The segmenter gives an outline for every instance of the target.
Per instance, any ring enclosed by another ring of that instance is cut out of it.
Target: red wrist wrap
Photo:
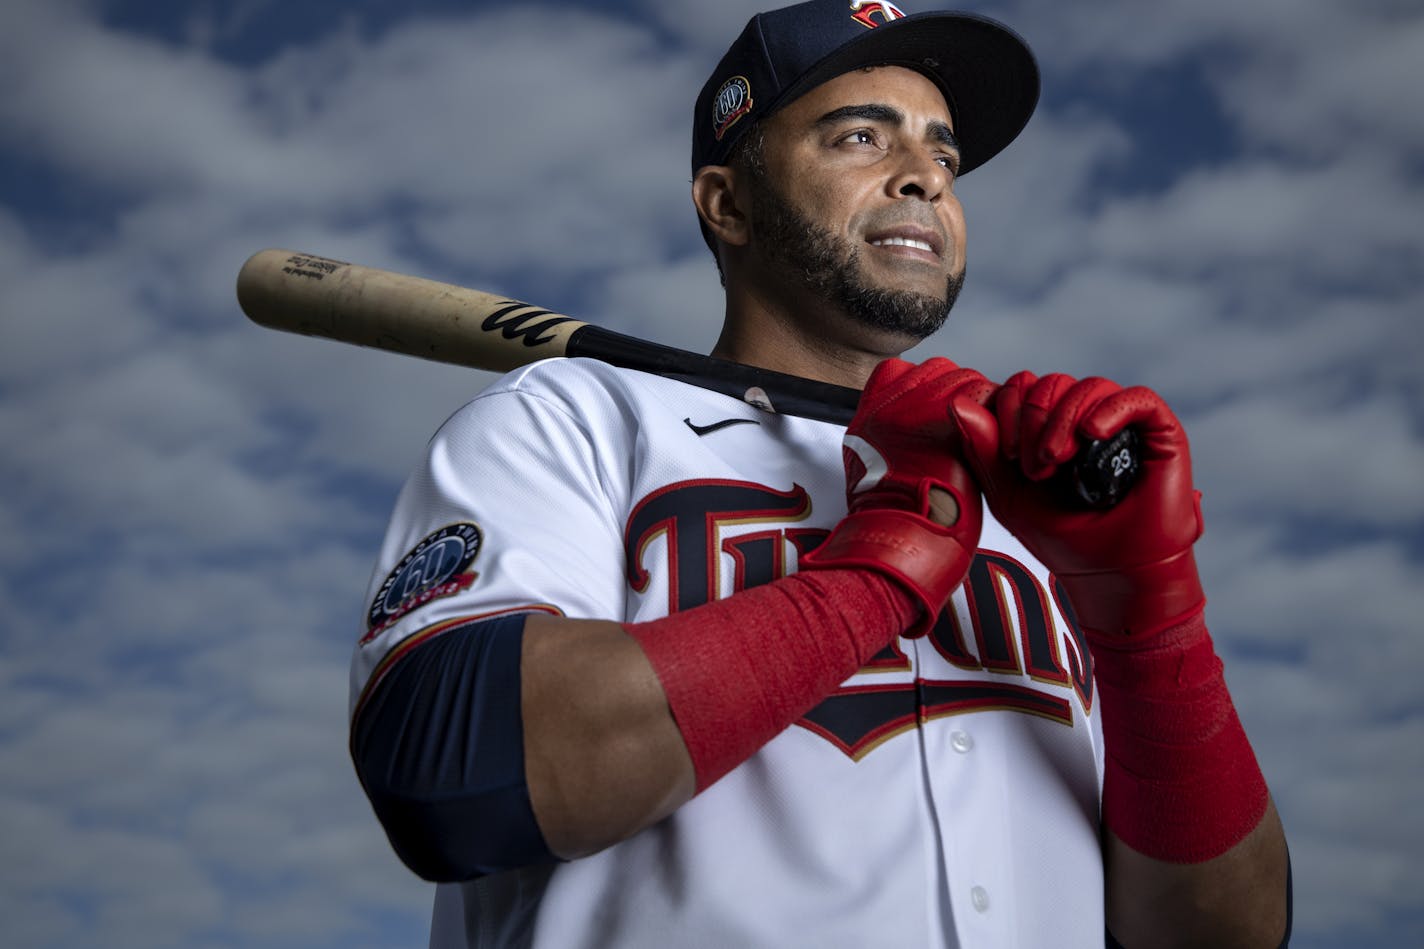
[[[1179,863],[1198,863],[1225,853],[1258,825],[1267,805],[1268,789],[1231,699],[1200,611],[1185,621],[1144,641],[1121,637],[1089,636],[1100,696],[1106,753],[1103,823],[1134,850],[1158,860]]]
[[[1135,640],[1145,640],[1200,613],[1205,598],[1192,549],[1188,548],[1162,561],[1129,568],[1115,568],[1095,573],[1057,572],[1083,629],[1114,637],[1130,636]]]
[[[645,651],[660,681],[695,768],[698,792],[705,789],[810,710],[916,619],[919,611],[918,601],[892,582],[865,570],[827,569],[800,573],[668,617],[624,627]]]

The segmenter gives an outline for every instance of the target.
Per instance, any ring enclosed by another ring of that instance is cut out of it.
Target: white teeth
[[[933,252],[931,245],[926,242],[912,239],[897,237],[892,237],[888,238],[880,239],[871,242],[875,246],[905,246],[915,248],[929,252]]]

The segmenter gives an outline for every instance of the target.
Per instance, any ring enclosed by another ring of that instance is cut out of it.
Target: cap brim
[[[878,26],[819,61],[780,95],[767,114],[773,113],[812,88],[855,68],[878,65],[898,65],[920,71],[937,82],[946,96],[960,148],[961,176],[988,161],[1014,140],[1029,121],[1039,99],[1040,83],[1038,65],[1026,42],[1012,30],[994,20],[973,14],[934,12],[906,16]]]

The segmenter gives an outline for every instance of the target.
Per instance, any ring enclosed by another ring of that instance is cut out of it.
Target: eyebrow
[[[868,103],[843,106],[821,116],[815,123],[818,128],[837,124],[848,119],[859,119],[890,124],[899,126],[905,124],[905,116],[900,110],[888,105],[876,103]],[[940,144],[957,150],[961,147],[956,137],[946,122],[934,121],[927,126],[927,137]]]

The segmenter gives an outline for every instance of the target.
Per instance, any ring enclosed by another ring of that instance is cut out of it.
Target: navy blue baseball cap
[[[811,0],[753,16],[720,61],[697,97],[694,113],[692,169],[725,163],[736,143],[751,126],[822,83],[859,67],[893,65],[917,70],[935,82],[945,96],[961,148],[961,175],[986,162],[1009,144],[1027,124],[1039,97],[1039,72],[1034,56],[1023,39],[1005,25],[984,16],[959,12],[935,12],[907,15],[889,0]]]

